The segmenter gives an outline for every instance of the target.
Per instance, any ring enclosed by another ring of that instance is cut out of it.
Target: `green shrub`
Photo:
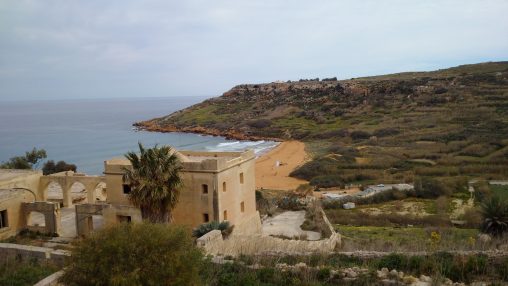
[[[362,140],[367,139],[371,137],[371,134],[365,131],[362,131],[358,130],[350,133],[350,137],[354,140]]]
[[[299,167],[295,170],[290,173],[290,176],[310,181],[314,177],[322,175],[329,175],[336,174],[338,170],[337,164],[338,163],[328,158],[318,158],[306,163]]]
[[[200,285],[199,273],[203,262],[203,256],[200,250],[195,246],[188,230],[179,226],[160,224],[137,223],[135,224],[120,224],[94,233],[89,237],[78,241],[73,250],[64,274],[61,281],[68,286],[77,285]]]
[[[341,176],[339,175],[322,175],[324,176],[319,176],[315,177],[310,180],[310,185],[315,186],[320,188],[339,187],[344,187],[344,182]]]
[[[197,238],[198,238],[213,230],[219,230],[224,234],[228,234],[228,231],[230,227],[230,225],[228,221],[224,221],[220,222],[216,221],[212,221],[207,223],[202,224],[196,228],[192,230],[192,235]]]
[[[505,233],[508,229],[508,202],[505,200],[501,200],[499,197],[495,196],[484,202],[481,206],[481,213],[483,218],[481,228],[482,232],[490,234],[496,236],[500,236]]]
[[[294,194],[290,194],[290,195],[284,197],[279,200],[278,205],[280,209],[295,211],[302,210],[305,208],[305,204],[300,201],[298,196]]]
[[[376,267],[381,268],[385,267],[391,270],[392,269],[401,269],[405,268],[406,265],[408,265],[408,260],[406,256],[394,253],[393,253],[379,259],[379,260]]]

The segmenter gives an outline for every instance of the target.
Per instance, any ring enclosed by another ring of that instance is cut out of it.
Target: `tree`
[[[76,172],[77,168],[75,164],[69,164],[64,161],[59,161],[55,164],[54,160],[49,160],[43,165],[42,170],[44,175],[54,174],[55,173],[67,171],[72,171]]]
[[[0,164],[0,168],[11,169],[32,169],[37,168],[41,160],[47,157],[45,149],[38,149],[34,148],[30,151],[25,152],[25,156],[16,156],[9,159],[9,161]]]
[[[139,147],[140,152],[139,156],[134,152],[129,152],[124,156],[132,163],[132,168],[125,168],[124,181],[130,184],[131,190],[129,198],[133,204],[141,209],[141,213],[143,218],[155,223],[168,223],[171,219],[171,213],[178,201],[182,182],[179,173],[182,168],[180,160],[175,154],[170,147],[166,146],[160,147],[156,146],[146,150],[140,142]]]
[[[506,200],[502,200],[498,197],[494,196],[484,202],[481,206],[481,212],[483,219],[481,227],[482,232],[490,234],[495,236],[499,236],[508,230],[508,203]]]
[[[200,249],[193,242],[189,230],[180,226],[160,224],[142,223],[131,224],[123,223],[96,232],[78,242],[73,249],[61,281],[67,286],[83,285],[200,285],[200,279],[199,274],[202,268],[203,260],[203,255]]]

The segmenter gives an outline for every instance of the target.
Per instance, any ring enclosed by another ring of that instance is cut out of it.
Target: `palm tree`
[[[181,162],[169,146],[158,147],[157,144],[154,148],[145,149],[141,143],[138,143],[140,152],[139,156],[134,152],[129,152],[124,156],[132,163],[132,168],[125,168],[124,181],[129,183],[131,188],[129,195],[129,199],[133,204],[141,209],[142,218],[154,223],[168,223],[171,219],[171,212],[177,204],[182,183],[179,173],[182,168]]]
[[[481,227],[483,232],[497,236],[501,235],[508,230],[508,204],[505,200],[501,200],[498,196],[494,196],[482,204],[481,209],[481,213],[483,217],[483,221]]]

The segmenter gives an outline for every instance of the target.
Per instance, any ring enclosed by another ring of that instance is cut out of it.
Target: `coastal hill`
[[[137,127],[151,131],[167,132],[182,131],[224,136],[237,139],[264,139],[281,140],[296,139],[306,142],[309,150],[314,154],[314,159],[292,175],[309,180],[318,177],[326,176],[325,185],[355,181],[379,179],[390,180],[411,180],[413,176],[430,174],[443,175],[463,175],[486,174],[492,177],[508,176],[508,62],[491,62],[461,66],[429,72],[411,72],[343,80],[333,78],[239,85],[219,96],[163,117],[136,123]]]

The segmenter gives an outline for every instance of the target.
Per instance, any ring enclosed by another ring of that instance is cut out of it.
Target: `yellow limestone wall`
[[[227,220],[234,225],[239,225],[243,220],[256,215],[254,162],[255,156],[253,151],[239,152],[199,152],[183,151],[178,153],[182,158],[183,168],[181,175],[184,184],[180,191],[179,201],[173,212],[173,222],[194,227],[204,223],[204,214],[208,214],[209,221],[216,219],[220,221],[225,220],[223,211],[227,211]],[[129,161],[122,159],[114,159],[105,162],[105,170],[107,189],[107,202],[119,206],[131,206],[134,213],[137,209],[132,207],[128,199],[128,195],[123,194],[123,178],[124,168],[130,168]],[[114,213],[105,214],[105,224],[116,222]],[[203,193],[203,184],[208,185],[208,194]],[[243,173],[243,183],[240,182],[240,173]],[[224,181],[226,185],[226,192],[222,191]],[[214,208],[214,193],[217,197],[216,204]],[[240,210],[243,201],[244,211]],[[113,208],[107,212],[115,212]]]
[[[23,217],[22,206],[23,202],[34,202],[34,196],[30,192],[21,190],[2,190],[0,193],[0,211],[6,210],[7,214],[8,226],[0,229],[0,240],[5,239],[11,236],[15,235],[24,228],[25,224],[25,218]]]

